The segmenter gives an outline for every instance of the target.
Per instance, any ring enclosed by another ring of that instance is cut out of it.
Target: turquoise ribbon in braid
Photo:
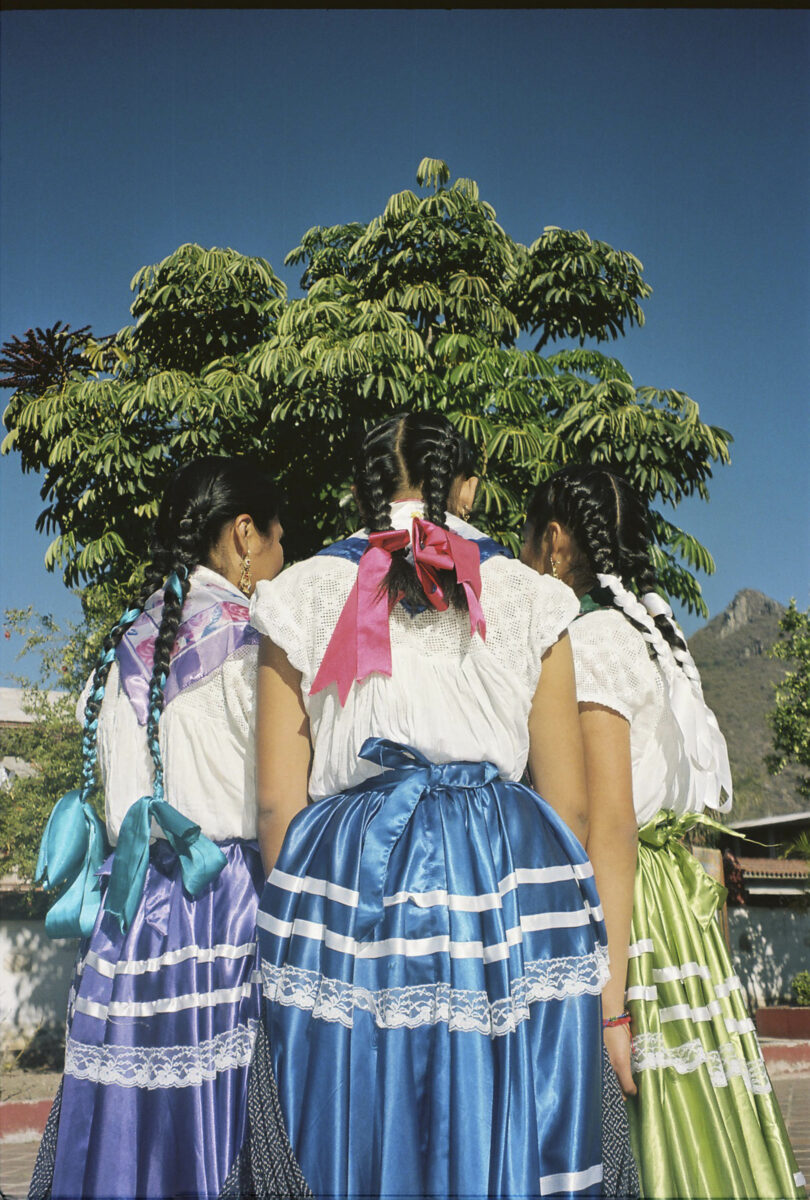
[[[64,889],[46,915],[45,926],[48,937],[88,937],[94,926],[101,900],[99,873],[108,851],[105,827],[88,799],[95,782],[94,770],[97,756],[96,741],[98,710],[106,688],[101,682],[90,695],[87,707],[97,704],[92,719],[86,717],[82,745],[82,788],[69,791],[55,805],[44,830],[35,871],[35,882],[41,882],[44,891]],[[142,610],[133,607],[124,613],[118,624],[128,626],[136,620]],[[100,660],[99,668],[109,667],[115,658],[115,648],[110,648]]]
[[[184,889],[195,900],[215,880],[227,862],[224,854],[196,825],[164,800],[164,774],[159,742],[159,726],[166,675],[163,671],[152,683],[147,729],[149,750],[154,766],[153,795],[142,797],[128,809],[121,826],[105,902],[105,910],[116,917],[123,933],[131,925],[142,896],[148,866],[152,819],[158,823],[179,859]],[[182,567],[169,575],[163,593],[172,595],[180,604],[183,600],[183,583],[188,575],[186,568]]]
[[[49,937],[88,937],[93,931],[101,902],[101,881],[99,875],[108,852],[105,828],[88,799],[95,782],[98,716],[106,685],[102,682],[91,692],[87,707],[96,704],[93,717],[85,720],[82,748],[82,787],[66,794],[56,803],[43,833],[34,879],[47,891],[64,886],[64,890],[47,914],[45,925]],[[115,916],[124,933],[131,923],[141,899],[148,865],[152,818],[156,819],[179,858],[184,888],[195,899],[216,878],[226,863],[225,855],[195,825],[164,800],[163,767],[158,735],[162,692],[166,679],[165,673],[153,684],[149,725],[149,749],[155,768],[153,795],[143,797],[129,808],[122,823],[105,901],[105,910]],[[187,569],[183,566],[169,575],[163,590],[182,602]],[[124,613],[117,625],[128,627],[141,615],[141,608],[131,608]],[[99,670],[112,665],[117,650],[110,648],[99,661]]]

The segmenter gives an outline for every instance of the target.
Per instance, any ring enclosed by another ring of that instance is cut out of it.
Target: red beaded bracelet
[[[603,1019],[602,1026],[606,1028],[625,1025],[629,1025],[632,1019],[630,1013],[625,1011],[619,1015],[614,1017]]]

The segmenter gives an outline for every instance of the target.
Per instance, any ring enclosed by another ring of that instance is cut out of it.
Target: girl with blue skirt
[[[257,915],[268,1054],[254,1058],[253,1072],[274,1075],[287,1134],[307,1182],[317,1197],[495,1197],[601,1195],[600,994],[607,972],[604,929],[591,867],[583,850],[587,802],[572,660],[565,629],[578,610],[575,596],[564,584],[538,577],[466,521],[477,485],[470,447],[443,416],[423,413],[395,416],[372,430],[361,445],[355,495],[368,528],[257,587],[250,620],[261,633],[257,719],[259,842],[269,876]],[[264,1152],[251,1106],[250,1158],[258,1172]],[[528,763],[536,790],[520,783]],[[270,1190],[254,1176],[255,1194]]]
[[[47,887],[67,886],[46,920],[51,936],[83,935],[70,999],[64,1078],[41,1149],[31,1195],[61,1197],[207,1197],[217,1195],[243,1139],[248,1069],[260,1014],[254,922],[264,877],[257,844],[253,744],[258,635],[248,622],[248,600],[257,580],[273,578],[283,563],[276,491],[270,479],[243,460],[206,458],[182,468],[171,478],[157,517],[151,567],[142,594],[107,637],[98,666],[85,691],[85,786],[60,800],[46,828],[38,870]],[[104,788],[106,832],[88,802],[97,751]],[[114,850],[105,862],[105,832]]]

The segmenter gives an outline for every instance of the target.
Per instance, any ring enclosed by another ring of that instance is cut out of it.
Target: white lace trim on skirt
[[[355,1009],[370,1013],[379,1028],[409,1028],[446,1023],[452,1031],[476,1032],[490,1036],[501,1036],[512,1032],[530,1016],[529,1004],[586,994],[599,995],[609,975],[607,950],[600,946],[587,955],[536,961],[528,964],[524,975],[512,982],[509,997],[492,1001],[486,992],[452,988],[448,983],[421,984],[409,987],[373,990],[289,965],[279,967],[262,962],[262,984],[265,997],[271,1002],[308,1011],[317,1019],[338,1022],[352,1028]]]
[[[87,1080],[98,1084],[151,1089],[197,1086],[206,1080],[213,1080],[219,1072],[249,1066],[259,1022],[255,1019],[239,1025],[195,1046],[174,1045],[148,1048],[124,1046],[86,1044],[69,1037],[66,1045],[65,1074],[80,1080]]]
[[[706,1065],[713,1087],[726,1087],[733,1077],[742,1077],[748,1090],[756,1094],[765,1094],[772,1091],[771,1085],[763,1059],[745,1060],[732,1043],[724,1044],[716,1050],[706,1050],[698,1039],[675,1046],[666,1046],[663,1034],[656,1032],[640,1034],[632,1039],[632,1071],[659,1070],[670,1067],[680,1074],[688,1074]]]

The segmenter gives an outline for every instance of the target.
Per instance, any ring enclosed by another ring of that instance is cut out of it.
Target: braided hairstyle
[[[120,641],[156,591],[163,591],[163,613],[155,643],[147,731],[149,747],[155,766],[155,795],[162,795],[162,769],[158,738],[158,729],[171,655],[190,585],[190,573],[196,566],[205,563],[227,524],[243,513],[249,514],[258,530],[268,532],[272,523],[279,518],[280,500],[273,480],[248,459],[207,456],[179,468],[170,478],[156,517],[144,584],[135,599],[104,640],[94,673],[85,711],[83,746],[83,785],[86,792],[92,785],[98,717],[108,676]]]
[[[453,484],[459,477],[466,479],[475,474],[475,459],[470,445],[442,414],[410,411],[394,415],[371,429],[365,436],[355,464],[355,486],[358,505],[371,532],[391,529],[390,506],[397,493],[411,489],[420,491],[424,501],[426,520],[446,529],[446,513]],[[391,567],[384,583],[392,602],[398,597],[417,607],[424,604],[425,596],[413,566],[408,560],[407,548],[393,552]],[[438,572],[440,586],[454,607],[467,610],[466,594],[452,571]]]
[[[581,585],[590,590],[597,586],[641,632],[658,658],[667,653],[665,642],[676,661],[692,682],[699,687],[699,674],[670,608],[656,591],[658,583],[651,555],[651,537],[649,511],[624,478],[598,466],[570,466],[562,469],[537,487],[530,500],[527,515],[527,536],[531,544],[538,548],[550,521],[557,521],[571,536],[578,554],[571,565],[577,588]]]

